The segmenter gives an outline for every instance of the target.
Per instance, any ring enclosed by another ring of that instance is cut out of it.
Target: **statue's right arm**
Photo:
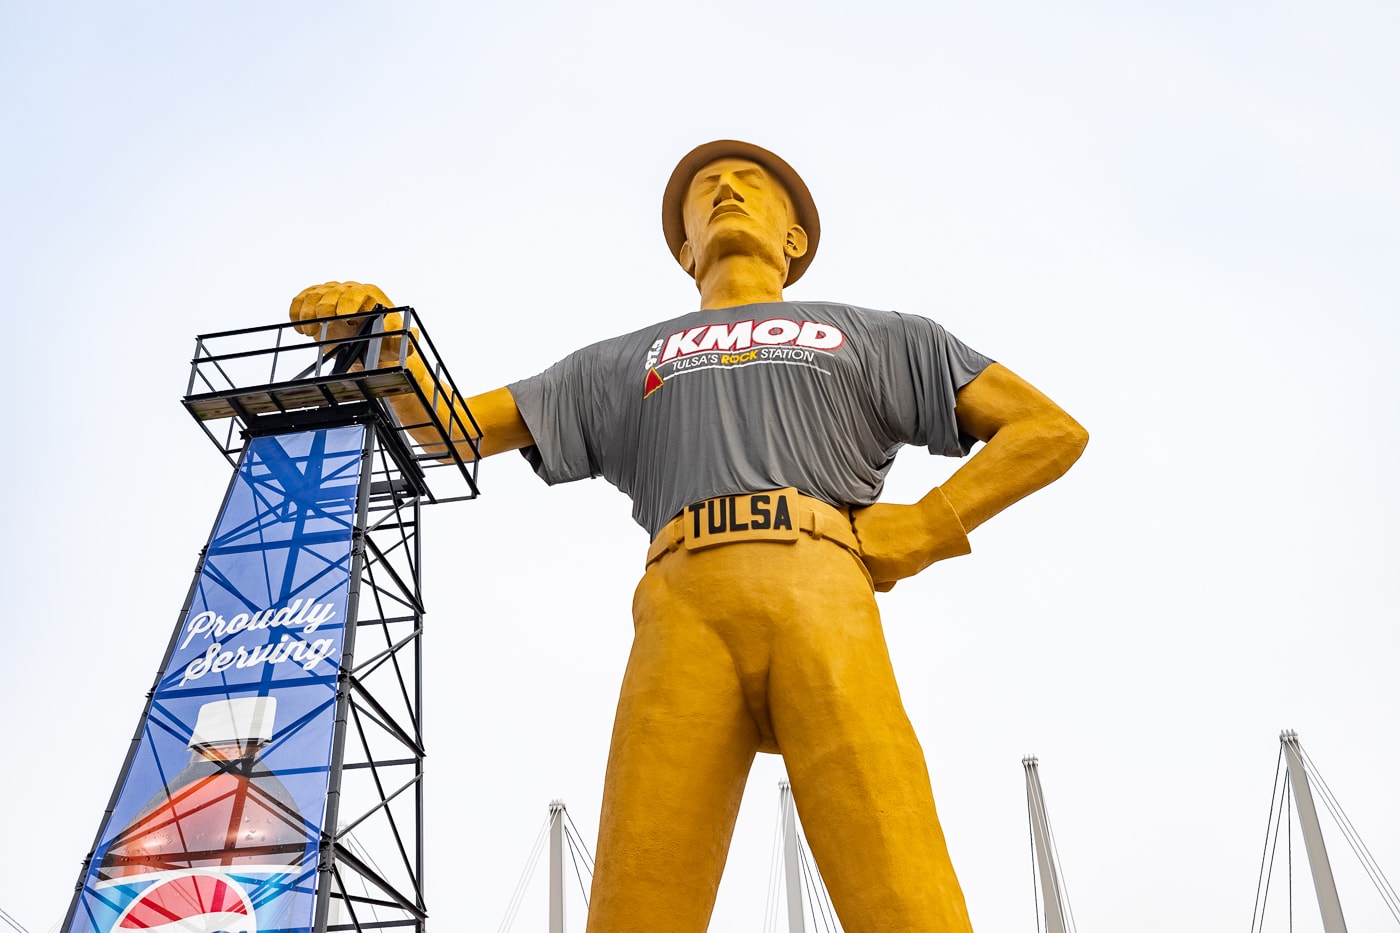
[[[322,323],[330,318],[326,331],[328,340],[342,340],[353,336],[354,324],[335,322],[336,317],[372,310],[377,304],[387,308],[395,306],[377,286],[352,282],[331,282],[306,288],[292,300],[289,313],[298,331],[308,336],[318,336]],[[534,440],[509,390],[504,387],[467,398],[466,406],[481,433],[478,446],[483,457],[532,445]],[[401,395],[389,399],[403,424],[417,424],[426,421],[426,411],[415,395]],[[433,380],[417,353],[409,352],[407,366],[426,398],[441,397],[433,389]],[[381,365],[397,367],[399,358],[398,340],[385,340],[381,349]],[[412,432],[428,453],[433,453],[433,442],[441,439],[435,429],[428,427]],[[402,329],[402,321],[392,314],[385,322],[386,329]],[[463,459],[474,459],[470,447],[464,442],[457,447]],[[449,414],[446,401],[441,399],[438,403],[440,419],[446,422]],[[463,423],[470,423],[459,405],[456,413]]]
[[[508,388],[502,387],[467,399],[467,405],[482,433],[480,448],[482,457],[535,445],[534,440]]]

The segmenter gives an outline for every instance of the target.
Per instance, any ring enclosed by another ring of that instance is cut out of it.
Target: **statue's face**
[[[722,158],[701,168],[691,181],[683,207],[687,242],[682,248],[682,262],[696,278],[712,263],[729,255],[747,255],[762,259],[785,271],[790,258],[802,255],[806,248],[806,235],[797,223],[789,195],[781,183],[758,163],[739,158]]]

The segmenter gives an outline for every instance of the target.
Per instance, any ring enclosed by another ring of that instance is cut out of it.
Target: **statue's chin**
[[[779,271],[786,270],[786,259],[781,238],[770,238],[761,235],[750,226],[736,223],[714,231],[714,235],[707,244],[706,252],[708,261],[700,264],[700,268],[707,268],[711,263],[740,258],[758,260]]]

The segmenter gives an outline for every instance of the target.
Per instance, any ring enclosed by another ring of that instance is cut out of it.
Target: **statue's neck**
[[[737,255],[720,259],[696,280],[701,297],[700,310],[710,310],[764,302],[779,302],[783,300],[782,288],[787,272],[786,268],[779,269],[753,256]]]

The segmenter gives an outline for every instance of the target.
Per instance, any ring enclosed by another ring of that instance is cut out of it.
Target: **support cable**
[[[1272,873],[1280,835],[1280,828],[1287,804],[1287,799],[1290,777],[1285,773],[1282,796],[1272,828],[1272,846],[1268,851],[1268,860],[1267,873],[1263,881],[1264,893],[1258,920],[1259,925],[1258,929],[1262,932],[1264,919],[1267,906],[1267,898],[1271,885]]]
[[[1299,750],[1308,776],[1321,790],[1320,796],[1371,880],[1393,917],[1400,922],[1400,899],[1362,839],[1311,759],[1299,744]]]
[[[1027,782],[1028,828],[1028,837],[1031,857],[1030,862],[1032,877],[1033,898],[1035,913],[1035,926],[1037,930],[1041,929],[1041,914],[1039,902],[1039,883],[1037,877],[1037,869],[1035,852],[1033,818],[1033,806],[1030,786]]]
[[[591,877],[595,870],[595,866],[594,859],[592,854],[584,843],[583,838],[568,812],[566,807],[563,811],[567,821],[567,825],[571,828],[586,859],[586,868]]]
[[[1077,933],[1077,924],[1074,917],[1063,866],[1059,856],[1057,844],[1052,822],[1049,817],[1048,808],[1042,794],[1041,801],[1041,807],[1044,814],[1051,854],[1055,864],[1057,889],[1056,894],[1064,913],[1068,919],[1068,928],[1073,933]]]
[[[821,914],[814,899],[815,886],[811,880],[809,867],[806,860],[800,857],[801,847],[799,843],[799,858],[800,882],[807,899],[808,908],[814,923],[820,922],[826,930],[825,918]]]
[[[830,927],[833,931],[840,930],[840,925],[836,915],[829,891],[814,856],[804,836],[798,837],[803,857],[810,862],[812,875],[818,887],[819,895],[819,903],[829,920]]]
[[[384,872],[375,862],[365,846],[361,845],[352,833],[347,833],[341,840],[350,851],[364,859],[377,872],[384,877]],[[359,879],[362,891],[367,903],[372,896],[370,892],[367,879],[362,875],[356,874]],[[344,881],[337,866],[336,873],[341,889],[341,893],[346,896],[346,902],[348,907],[350,895],[346,890]],[[374,904],[369,902],[370,911],[376,923],[381,919]]]
[[[587,866],[587,860],[580,855],[581,841],[577,840],[574,834],[570,833],[566,825],[564,835],[569,848],[570,856],[580,887],[586,911],[589,906],[589,894],[582,878],[582,873],[580,869],[580,862],[583,861],[585,870]],[[591,869],[589,872],[591,881],[592,875]]]
[[[1294,810],[1292,798],[1291,781],[1285,788],[1285,792],[1289,799],[1285,801],[1284,806],[1288,813],[1288,856],[1289,932],[1293,933],[1295,913],[1294,906],[1294,896],[1293,871],[1294,861],[1293,856],[1294,850],[1292,842],[1292,827],[1294,819]]]
[[[827,888],[817,863],[805,839],[805,835],[799,835],[798,840],[800,853],[805,862],[810,863],[812,876],[818,889],[818,903],[822,910],[824,917],[823,921],[826,928],[838,933],[842,930]]]
[[[1278,855],[1278,830],[1284,819],[1284,811],[1287,805],[1288,775],[1284,775],[1284,785],[1278,794],[1277,811],[1270,805],[1270,823],[1264,833],[1264,854],[1267,858],[1267,870],[1260,879],[1260,889],[1263,893],[1263,897],[1259,898],[1259,926],[1249,928],[1253,931],[1257,929],[1261,933],[1264,928],[1264,915],[1268,910],[1268,894],[1274,879],[1274,857]]]
[[[1270,807],[1266,825],[1266,834],[1262,851],[1259,878],[1256,885],[1256,896],[1251,916],[1251,933],[1262,927],[1261,896],[1266,903],[1267,897],[1267,885],[1265,879],[1265,869],[1270,853],[1270,839],[1274,835],[1275,817],[1275,809],[1281,798],[1279,783],[1283,759],[1283,749],[1280,745],[1273,786],[1270,798]]]
[[[350,919],[351,926],[356,930],[362,929],[360,921],[357,915],[351,898],[346,888],[340,865],[332,864],[331,875],[334,887],[339,893],[339,903],[343,905]],[[330,911],[335,911],[334,899],[337,895],[333,892],[330,896],[333,902]],[[330,926],[331,914],[328,910],[328,927]],[[343,925],[336,922],[336,926]]]
[[[784,820],[784,809],[780,805],[775,823],[774,838],[770,860],[770,873],[765,908],[763,933],[776,933],[778,908],[778,875],[783,844]]]
[[[510,930],[523,902],[525,892],[542,853],[550,825],[552,815],[546,817],[529,853],[525,867],[512,895],[505,915],[499,928],[499,933],[505,933]]]
[[[28,931],[16,920],[2,908],[0,908],[0,919],[19,933],[28,933]]]

